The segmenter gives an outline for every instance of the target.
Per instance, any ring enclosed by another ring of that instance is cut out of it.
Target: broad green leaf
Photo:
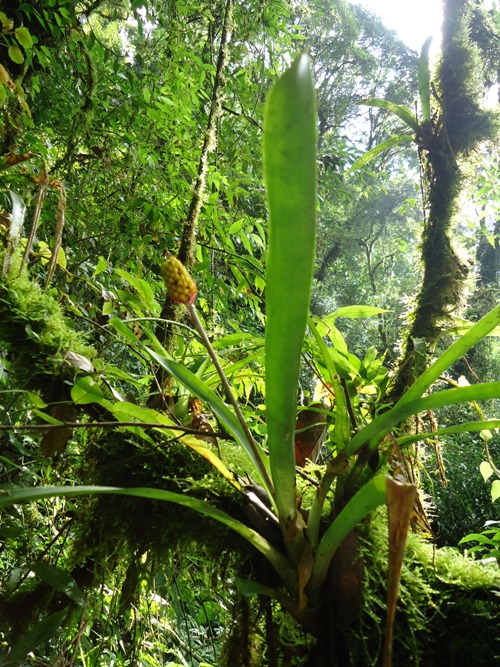
[[[363,99],[356,103],[360,105],[373,106],[385,109],[391,112],[402,120],[413,130],[418,134],[420,127],[415,115],[409,108],[385,100],[369,98],[367,99]]]
[[[37,409],[33,409],[33,413],[45,422],[49,424],[56,425],[62,425],[65,423],[60,420],[53,417],[47,413],[39,410]]]
[[[494,472],[492,467],[490,463],[486,461],[482,461],[479,468],[482,476],[485,482],[492,476]]]
[[[37,624],[34,629],[25,634],[12,649],[9,655],[9,662],[6,664],[14,664],[19,661],[23,661],[29,653],[33,651],[41,644],[47,641],[55,636],[68,614],[68,609],[67,607],[62,610],[55,613],[44,619]]]
[[[431,116],[430,93],[431,93],[430,84],[429,51],[433,38],[432,36],[427,38],[422,47],[420,56],[418,62],[418,86],[423,120],[430,120]]]
[[[31,48],[33,44],[32,38],[28,28],[24,27],[18,27],[15,31],[15,36],[18,42],[27,50]]]
[[[335,325],[329,323],[327,333],[330,340],[332,344],[337,351],[344,356],[349,355],[347,343],[341,333]]]
[[[115,305],[113,301],[109,300],[105,300],[102,307],[102,311],[101,311],[103,316],[107,316],[111,315],[114,311],[115,309]]]
[[[363,366],[368,369],[375,360],[377,357],[377,349],[373,346],[371,346],[366,352],[363,361]]]
[[[235,581],[237,590],[245,597],[250,597],[256,595],[265,595],[271,598],[276,597],[277,591],[265,585],[255,581],[249,579],[245,579],[237,578]]]
[[[145,407],[126,401],[120,401],[112,405],[112,412],[119,421],[132,421],[137,420],[138,422],[158,424],[159,425],[171,426],[175,424],[165,415],[153,409]]]
[[[340,376],[348,379],[351,375],[358,376],[358,368],[352,364],[350,359],[352,359],[353,355],[346,356],[340,353],[334,348],[327,348],[329,356],[331,357],[335,365],[337,371]]]
[[[472,533],[467,535],[460,540],[458,544],[460,544],[472,541],[476,541],[482,544],[486,544],[490,543],[490,541],[486,534],[479,533]]]
[[[43,400],[39,395],[28,391],[27,396],[33,407],[34,407],[38,409],[43,409],[47,407],[46,403]]]
[[[350,500],[340,512],[321,538],[315,557],[312,575],[306,590],[313,600],[317,599],[319,593],[325,582],[330,562],[337,548],[345,537],[349,534],[358,523],[372,511],[385,502],[386,494],[386,483],[384,475],[376,475],[363,486]]]
[[[42,499],[54,497],[77,497],[77,496],[114,494],[170,502],[189,508],[203,515],[211,518],[227,526],[239,534],[263,554],[276,570],[285,584],[292,590],[295,584],[296,577],[294,568],[285,556],[256,531],[206,502],[190,496],[158,489],[144,488],[130,488],[91,486],[80,486],[70,487],[60,486],[58,487],[14,488],[0,490],[0,508],[14,505],[18,503],[33,502]]]
[[[210,387],[194,374],[185,367],[158,354],[149,348],[145,347],[149,354],[166,370],[195,395],[203,401],[207,402],[220,421],[245,451],[253,465],[253,469],[252,474],[258,475],[262,482],[265,484],[260,472],[260,467],[255,457],[250,444],[241,425],[236,417]],[[265,455],[261,452],[261,456],[265,459]]]
[[[102,400],[106,400],[103,391],[95,380],[89,376],[83,376],[76,381],[71,390],[71,397],[74,403],[82,405],[93,403],[101,403]]]
[[[4,12],[0,12],[0,22],[2,25],[2,31],[4,32],[8,32],[13,29],[14,23]]]
[[[67,571],[49,564],[42,561],[33,566],[32,569],[42,580],[57,591],[63,593],[80,606],[85,606],[85,600],[82,593],[74,579]]]
[[[140,343],[137,338],[127,324],[118,318],[111,318],[109,321],[109,325],[115,329],[115,331],[121,335],[132,345],[136,346]]]
[[[107,261],[103,256],[99,256],[98,262],[94,272],[92,277],[94,277],[102,273],[107,270],[108,266],[108,262]]]
[[[159,307],[154,297],[154,293],[148,282],[142,279],[132,275],[132,274],[118,267],[114,267],[114,272],[133,287],[137,292],[141,299],[142,305],[146,306],[153,314],[159,314]]]
[[[494,480],[492,485],[491,492],[492,502],[494,502],[498,499],[500,498],[500,480],[496,479],[498,480]]]
[[[294,438],[300,358],[307,321],[314,260],[316,191],[316,159],[315,96],[309,57],[303,53],[290,67],[272,89],[267,102],[264,127],[264,167],[270,218],[266,289],[266,415],[271,468],[279,514],[285,523],[296,518],[296,506]]]
[[[395,135],[384,141],[366,152],[352,164],[350,168],[344,173],[348,174],[360,169],[370,162],[381,153],[399,144],[407,143],[413,141],[414,137],[410,135],[405,135],[397,136]]]
[[[242,228],[245,223],[245,219],[243,218],[238,220],[231,224],[227,232],[229,234],[236,234],[241,231]]]
[[[17,64],[22,64],[24,61],[24,57],[19,47],[17,46],[11,45],[8,49],[8,54],[10,59]]]

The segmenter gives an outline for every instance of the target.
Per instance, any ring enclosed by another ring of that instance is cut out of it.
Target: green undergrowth
[[[460,666],[496,664],[500,656],[500,639],[498,635],[498,625],[500,621],[500,571],[498,567],[486,566],[463,555],[457,549],[447,548],[437,549],[419,535],[411,534],[408,539],[405,559],[403,564],[395,629],[394,652],[394,667],[412,665],[427,667],[446,665]],[[365,562],[364,600],[361,614],[354,631],[360,642],[351,643],[353,666],[374,666],[380,664],[384,639],[387,566],[387,531],[385,510],[380,510],[369,525],[364,525],[362,537],[362,552]]]
[[[500,655],[500,643],[497,630],[500,619],[500,571],[497,567],[485,566],[462,555],[457,549],[447,548],[437,549],[420,535],[410,534],[402,570],[395,627],[393,667],[443,667],[489,666],[496,663]],[[382,508],[360,527],[361,553],[365,565],[361,607],[357,618],[352,627],[346,629],[344,639],[346,651],[340,667],[379,667],[382,663],[386,618],[385,602],[387,591],[388,549],[387,512]],[[275,656],[280,655],[279,664],[304,667],[316,663],[310,662],[316,641],[274,602],[274,615],[272,629]],[[273,663],[265,651],[263,656],[250,664],[262,667]],[[269,627],[256,626],[256,642],[269,635]],[[223,665],[235,664],[226,660]]]

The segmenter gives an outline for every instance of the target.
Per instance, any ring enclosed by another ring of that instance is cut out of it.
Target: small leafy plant
[[[485,522],[485,529],[479,533],[472,533],[467,535],[460,540],[459,544],[466,544],[472,542],[476,543],[473,547],[466,547],[469,554],[478,554],[482,559],[487,558],[496,558],[497,562],[500,563],[500,521],[490,520]]]

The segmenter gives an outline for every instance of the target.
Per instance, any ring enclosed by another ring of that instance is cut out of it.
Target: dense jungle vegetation
[[[133,667],[493,665],[500,661],[500,381],[500,189],[499,112],[500,14],[495,4],[480,0],[443,0],[443,39],[436,60],[429,60],[429,40],[415,54],[373,14],[346,0],[27,0],[3,0],[0,13],[0,666]]]

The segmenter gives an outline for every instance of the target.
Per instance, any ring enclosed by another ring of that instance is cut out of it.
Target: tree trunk
[[[493,114],[482,111],[478,102],[481,89],[479,55],[469,38],[471,15],[469,3],[465,0],[444,0],[442,54],[433,91],[440,108],[430,120],[422,122],[417,139],[420,151],[424,183],[426,217],[422,241],[422,257],[424,273],[405,346],[398,379],[391,394],[394,400],[400,397],[407,386],[412,385],[415,348],[419,345],[429,350],[439,335],[443,323],[453,311],[460,307],[464,282],[468,274],[468,263],[458,255],[453,246],[453,232],[462,180],[459,159],[466,160],[480,141],[491,139],[494,134]]]

